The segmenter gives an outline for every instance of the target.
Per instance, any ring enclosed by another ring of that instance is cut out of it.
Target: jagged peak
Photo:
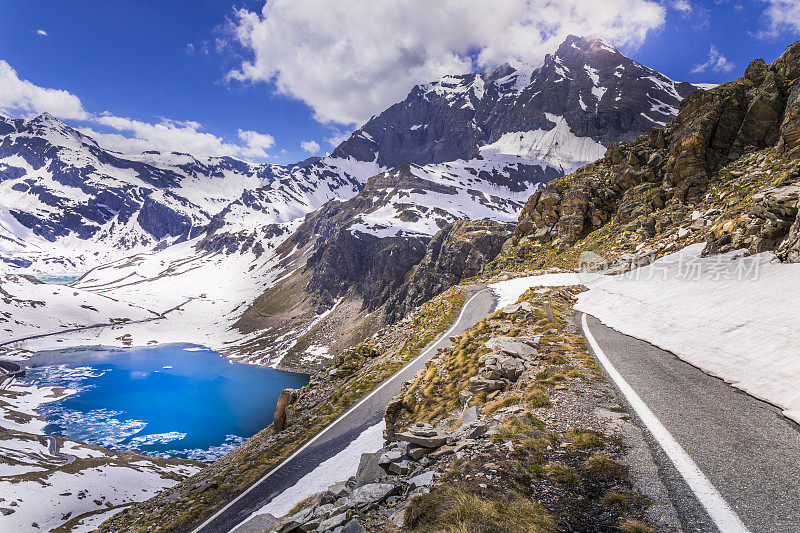
[[[583,37],[569,34],[558,48],[555,55],[558,56],[564,55],[574,48],[586,54],[592,55],[600,52],[604,52],[616,54],[620,53],[618,49],[609,41],[595,35],[583,36]]]

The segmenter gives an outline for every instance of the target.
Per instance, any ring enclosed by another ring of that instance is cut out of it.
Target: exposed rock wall
[[[431,239],[424,257],[414,269],[408,279],[389,299],[386,306],[386,318],[392,322],[403,318],[409,311],[464,279],[477,275],[499,252],[513,229],[514,225],[492,220],[476,220],[474,221],[455,221],[441,230]]]
[[[611,145],[603,159],[556,180],[534,194],[524,208],[514,235],[515,243],[524,238],[544,242],[552,242],[556,247],[565,248],[615,218],[623,224],[639,219],[641,233],[651,236],[671,221],[657,219],[651,215],[669,203],[692,205],[698,202],[706,191],[709,179],[725,165],[747,153],[773,146],[784,157],[798,157],[800,149],[800,41],[788,47],[781,57],[768,66],[761,58],[751,62],[742,78],[712,89],[694,92],[680,104],[678,117],[665,127],[651,130],[633,141]],[[790,189],[781,189],[755,198],[750,231],[760,234],[758,242],[727,236],[708,252],[727,249],[731,246],[776,249],[784,260],[799,260],[800,223],[796,224],[797,201]],[[770,220],[766,226],[754,219]]]

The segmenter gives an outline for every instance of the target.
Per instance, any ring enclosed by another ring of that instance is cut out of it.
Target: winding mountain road
[[[433,342],[414,359],[323,430],[319,434],[195,529],[194,533],[228,533],[252,514],[267,504],[276,496],[285,490],[294,486],[296,482],[323,462],[341,451],[366,429],[380,422],[386,405],[399,393],[404,382],[412,378],[439,349],[450,345],[450,337],[468,329],[494,311],[497,301],[490,289],[481,288],[469,297],[450,329]]]
[[[795,533],[800,531],[800,460],[800,427],[782,415],[778,408],[756,399],[683,361],[671,353],[606,327],[597,319],[584,314],[582,318],[583,330],[595,354],[631,408],[639,425],[645,427],[651,450],[658,464],[660,477],[665,485],[685,531],[704,531],[771,533]]]

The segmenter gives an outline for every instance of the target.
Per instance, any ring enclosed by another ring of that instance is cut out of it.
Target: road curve
[[[61,466],[65,466],[70,464],[77,460],[77,457],[73,455],[61,453],[59,450],[60,448],[57,437],[51,436],[44,436],[48,441],[48,450],[51,456],[55,457],[64,462],[58,465]]]
[[[414,359],[328,426],[313,439],[251,486],[245,491],[195,529],[193,533],[228,533],[251,515],[323,462],[341,451],[367,428],[376,424],[381,420],[385,407],[400,391],[405,381],[411,379],[439,349],[450,345],[450,337],[467,330],[494,311],[497,299],[489,289],[482,288],[469,297],[451,328],[433,342]]]
[[[603,364],[605,358],[688,456],[732,512],[726,523],[724,513],[712,505],[711,512],[698,502],[708,499],[708,493],[698,498],[662,446],[662,442],[652,432],[646,431],[651,449],[658,462],[661,476],[685,531],[704,531],[776,533],[795,533],[800,530],[800,492],[797,482],[800,477],[800,427],[782,415],[778,408],[758,400],[681,360],[673,354],[604,326],[599,320],[586,315],[583,329],[591,346],[593,339],[603,354],[596,354]],[[612,380],[636,413],[635,419],[639,425],[648,425],[615,377],[611,372]],[[734,517],[740,519],[740,525],[736,527]]]

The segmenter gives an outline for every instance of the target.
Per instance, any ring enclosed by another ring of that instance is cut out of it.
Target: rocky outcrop
[[[637,230],[644,236],[652,236],[674,222],[666,218],[658,218],[653,215],[667,204],[692,205],[698,202],[707,190],[709,178],[724,166],[745,154],[771,147],[788,156],[800,154],[800,137],[798,133],[798,92],[800,73],[800,41],[789,46],[781,57],[768,66],[763,60],[753,60],[742,78],[712,89],[695,92],[681,103],[677,118],[663,128],[650,130],[635,140],[610,146],[603,159],[582,168],[571,175],[555,180],[533,195],[521,213],[514,237],[516,244],[522,239],[552,243],[562,250],[613,219],[623,224],[637,221]],[[782,243],[794,221],[792,208],[786,208],[788,190],[771,192],[755,200],[753,217],[772,221],[767,224],[755,224],[747,231],[759,233],[760,248],[770,249]],[[713,249],[722,249],[725,245],[720,241]],[[787,260],[791,254],[787,251],[782,254]]]
[[[292,418],[294,410],[293,406],[299,397],[299,391],[296,389],[283,389],[279,396],[273,418],[273,429],[276,431],[282,431],[288,424]]]
[[[397,508],[390,520],[402,523],[403,513],[411,498],[430,492],[430,488],[443,473],[443,465],[438,464],[440,459],[461,456],[469,450],[478,448],[480,444],[488,443],[490,436],[496,432],[496,424],[480,419],[476,408],[471,408],[471,417],[466,416],[463,422],[456,431],[446,432],[425,423],[415,424],[405,432],[398,433],[396,439],[388,442],[378,452],[362,454],[356,475],[343,482],[334,483],[325,491],[312,497],[301,510],[264,530],[276,533],[297,533],[309,531],[338,533],[359,532],[365,531],[360,522],[368,517],[373,517],[377,507],[389,502]]]
[[[800,218],[798,212],[800,205],[800,168],[794,177],[796,181],[787,185],[769,188],[752,196],[752,206],[745,220],[740,222],[732,231],[727,231],[724,225],[719,227],[703,252],[705,256],[740,249],[747,249],[751,254],[774,249],[781,260],[789,262],[800,262]]]
[[[484,391],[492,397],[499,391],[505,389],[507,384],[517,382],[524,372],[536,368],[541,360],[547,359],[539,354],[537,348],[539,344],[539,338],[513,337],[496,337],[487,341],[485,345],[491,352],[479,358],[480,368],[478,375],[470,379],[469,390],[473,392]],[[515,304],[511,310],[504,308],[503,313],[507,315],[531,315],[527,311]]]
[[[165,237],[187,235],[192,226],[191,220],[188,216],[177,213],[168,207],[148,197],[144,202],[137,216],[137,221],[141,227],[156,239],[160,240]]]
[[[438,232],[429,242],[424,257],[416,266],[406,282],[395,291],[386,304],[386,317],[391,322],[402,319],[409,311],[463,280],[479,274],[486,265],[497,256],[513,228],[512,224],[485,219],[470,221],[455,221]]]

